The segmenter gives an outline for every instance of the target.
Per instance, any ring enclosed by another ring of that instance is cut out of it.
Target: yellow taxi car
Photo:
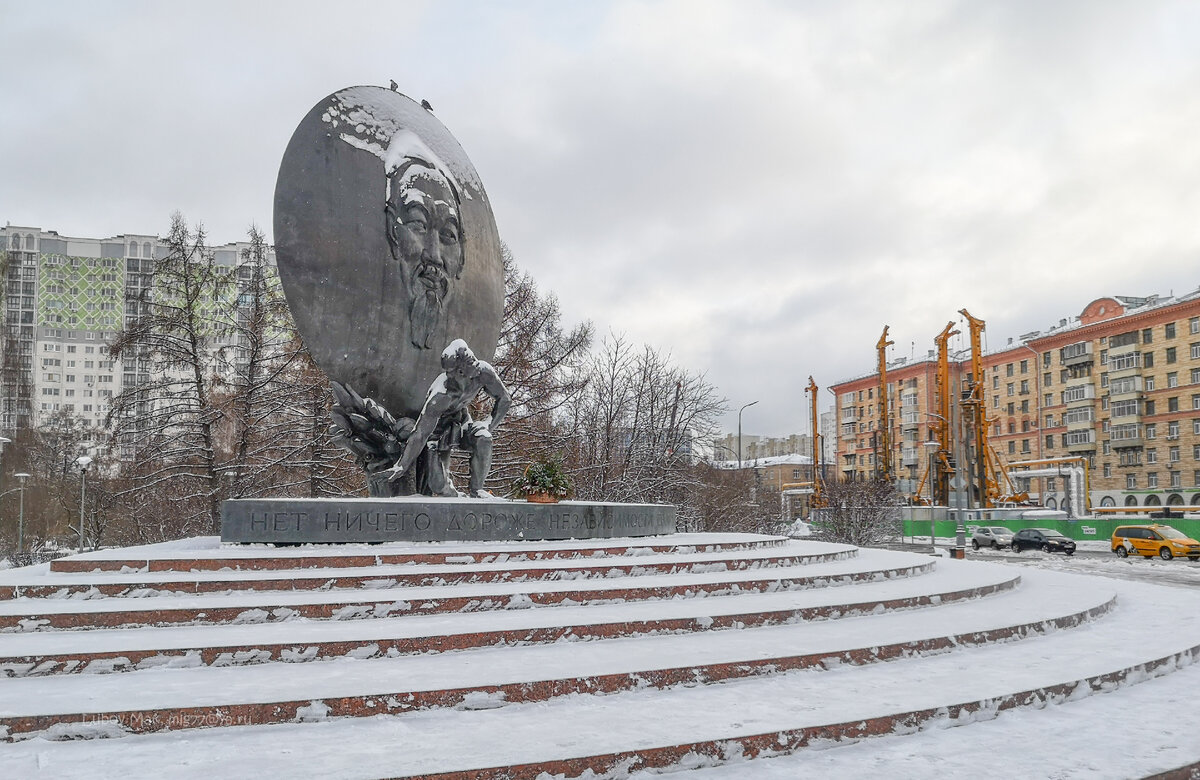
[[[1131,554],[1137,554],[1147,557],[1157,556],[1167,561],[1177,556],[1184,556],[1193,561],[1200,560],[1200,542],[1185,535],[1169,525],[1157,524],[1148,525],[1129,525],[1117,527],[1114,531],[1111,538],[1112,551],[1122,557],[1126,557]]]

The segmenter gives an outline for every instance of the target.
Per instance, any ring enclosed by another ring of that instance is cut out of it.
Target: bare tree
[[[712,437],[718,417],[726,410],[725,401],[703,375],[674,366],[667,355],[647,346],[637,350],[623,336],[610,336],[590,363],[586,389],[571,407],[569,421],[573,435],[567,465],[575,476],[578,496],[586,499],[676,504],[681,525],[691,527],[702,524],[701,498],[704,472],[697,467],[692,443]]]
[[[163,499],[179,533],[218,532],[222,491],[216,447],[216,428],[221,414],[213,404],[212,387],[217,370],[217,349],[226,330],[222,317],[231,283],[230,273],[218,267],[201,225],[192,230],[177,211],[164,243],[168,251],[154,263],[153,286],[127,298],[127,324],[110,345],[110,355],[123,361],[128,374],[137,376],[113,401],[108,418],[121,454],[131,457],[131,489],[147,500],[138,503],[153,507],[163,517]]]
[[[900,498],[894,487],[885,479],[829,482],[824,494],[827,507],[813,511],[814,538],[862,546],[874,546],[894,539],[901,534],[902,526],[899,510]]]
[[[543,294],[530,274],[519,269],[508,248],[503,246],[506,297],[501,330],[494,364],[512,397],[512,405],[499,432],[489,487],[500,492],[519,475],[526,464],[537,459],[551,457],[565,449],[572,435],[571,429],[563,423],[563,410],[578,397],[587,383],[583,371],[592,337],[592,325],[588,321],[565,330],[558,300],[553,294]]]

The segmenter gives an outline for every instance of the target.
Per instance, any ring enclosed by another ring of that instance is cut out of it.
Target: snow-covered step
[[[9,680],[0,690],[0,726],[17,735],[62,724],[109,719],[134,732],[215,722],[223,718],[246,723],[289,722],[316,700],[333,716],[368,715],[444,706],[498,706],[507,702],[536,701],[571,693],[606,693],[650,686],[693,685],[804,668],[869,663],[917,654],[942,652],[1069,628],[1105,614],[1115,604],[1115,592],[1087,583],[1042,578],[1037,572],[1023,587],[988,599],[954,603],[913,613],[893,613],[841,620],[699,634],[664,635],[593,642],[482,649],[398,659],[340,660],[306,666],[302,671],[283,664],[249,667],[216,667],[142,672],[131,686],[128,675],[73,675]]]
[[[168,542],[84,553],[51,561],[50,568],[54,572],[131,571],[186,571],[231,569],[236,570],[358,567],[398,563],[462,563],[466,559],[476,563],[542,560],[562,558],[634,556],[658,553],[716,552],[756,549],[781,545],[788,540],[784,537],[754,534],[720,533],[681,533],[659,537],[638,537],[586,540],[554,540],[530,542],[492,542],[396,543],[278,547],[266,545],[223,545],[217,536],[200,537]]]
[[[880,739],[867,739],[771,757],[699,766],[679,776],[680,780],[794,780],[798,778],[887,778],[891,780],[928,780],[935,777],[1004,780],[1015,778],[1050,778],[1086,780],[1194,780],[1200,776],[1200,743],[1195,738],[1196,701],[1200,701],[1200,664],[1193,664],[1166,675],[1124,686],[1105,695],[1091,695],[1059,702],[1054,706],[1014,708],[967,719],[943,717],[927,722],[919,732]],[[660,772],[649,770],[629,773],[628,780],[663,780]],[[1021,745],[1031,746],[1028,750],[1013,749]]]
[[[299,618],[318,619],[374,618],[440,612],[465,612],[506,608],[517,597],[526,598],[535,605],[584,604],[802,589],[923,575],[935,568],[934,559],[889,551],[868,550],[853,558],[801,566],[725,571],[540,582],[503,582],[366,590],[235,591],[231,593],[175,596],[154,589],[152,598],[111,597],[50,599],[22,598],[0,602],[0,631],[16,631],[179,624],[205,625],[223,623],[272,622]]]
[[[1131,708],[1134,697],[1124,686],[1175,671],[1200,656],[1200,617],[1191,592],[1115,581],[1102,583],[1118,592],[1117,607],[1110,617],[1042,637],[878,664],[804,670],[709,685],[638,690],[604,696],[572,696],[482,710],[436,709],[405,714],[288,725],[221,728],[90,741],[52,742],[36,739],[5,746],[0,753],[0,770],[7,776],[54,775],[212,777],[268,773],[275,776],[523,778],[656,768],[680,768],[794,751],[844,740],[914,731],[929,724],[966,724],[1014,708],[1096,697],[1119,700],[1106,730],[1130,720],[1158,721],[1163,714],[1149,707]],[[1189,669],[1181,681],[1192,709],[1179,712],[1179,722],[1190,722],[1200,685]],[[329,713],[318,699],[296,715],[299,721],[324,719]],[[1053,579],[1072,576],[1033,572],[1026,576],[1047,582],[1043,596],[1054,599]],[[103,733],[121,733],[120,725],[101,722],[88,727]],[[989,752],[979,761],[1004,763]],[[929,609],[923,615],[952,613]]]
[[[927,576],[818,589],[587,606],[567,606],[340,621],[290,621],[282,623],[144,628],[134,631],[118,629],[0,634],[0,672],[8,675],[116,671],[160,666],[229,665],[275,661],[302,661],[338,656],[368,657],[460,649],[489,645],[552,642],[564,639],[603,638],[662,632],[690,632],[833,618],[931,606],[1011,590],[1020,580],[1019,574],[1004,566],[964,566],[941,563]],[[532,606],[530,601],[514,595],[511,607]]]
[[[217,592],[236,589],[261,590],[297,590],[331,588],[377,588],[487,582],[570,579],[592,577],[616,577],[642,574],[729,570],[801,565],[848,558],[858,554],[854,546],[813,542],[797,542],[761,549],[699,553],[675,553],[593,560],[582,558],[476,563],[466,560],[448,564],[391,564],[325,569],[173,572],[121,572],[65,573],[51,571],[47,565],[0,571],[0,598],[60,598],[74,595],[139,596],[150,590],[189,593]]]

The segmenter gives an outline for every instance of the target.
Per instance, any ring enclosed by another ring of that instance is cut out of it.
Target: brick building
[[[984,356],[984,392],[990,444],[1008,466],[1047,459],[1084,458],[1093,506],[1200,505],[1200,290],[1177,297],[1107,297],[1090,302],[1078,317],[1066,319],[1044,332],[1029,333]],[[907,494],[926,468],[921,443],[930,438],[936,364],[932,358],[915,363],[896,362],[888,370],[888,391],[892,406],[893,473],[901,480],[900,489]],[[838,425],[837,471],[841,478],[865,478],[874,474],[882,458],[877,373],[834,384]],[[1029,480],[1030,494],[1048,507],[1060,507],[1067,494],[1062,480],[1046,477]],[[956,396],[971,377],[968,352],[953,353],[949,381]]]

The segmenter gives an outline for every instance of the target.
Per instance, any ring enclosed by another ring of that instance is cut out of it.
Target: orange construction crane
[[[952,405],[948,353],[948,343],[951,336],[958,335],[960,331],[954,330],[954,322],[950,322],[935,339],[935,344],[938,350],[937,367],[935,377],[935,388],[938,413],[934,415],[930,426],[934,433],[934,439],[938,444],[936,455],[937,474],[931,476],[933,480],[934,504],[948,506],[950,482],[949,477],[953,472],[952,462],[953,452]]]
[[[1008,470],[1003,460],[990,444],[988,438],[989,426],[996,421],[986,417],[984,390],[985,386],[981,337],[986,322],[973,316],[964,308],[958,312],[968,321],[971,343],[971,385],[964,401],[970,410],[970,418],[975,440],[975,460],[976,474],[974,478],[978,480],[980,506],[987,508],[995,507],[998,502],[1020,502],[1028,499],[1028,495],[1017,491],[1008,474]]]
[[[885,325],[881,337],[877,343],[879,386],[879,415],[877,428],[879,432],[879,450],[876,455],[876,471],[880,478],[889,482],[893,479],[892,427],[887,388],[887,371],[886,348],[895,343],[887,339],[889,326]]]
[[[822,462],[822,438],[819,432],[818,397],[818,388],[811,374],[805,392],[811,395],[811,400],[812,484],[813,492],[809,500],[810,508],[825,507]]]

